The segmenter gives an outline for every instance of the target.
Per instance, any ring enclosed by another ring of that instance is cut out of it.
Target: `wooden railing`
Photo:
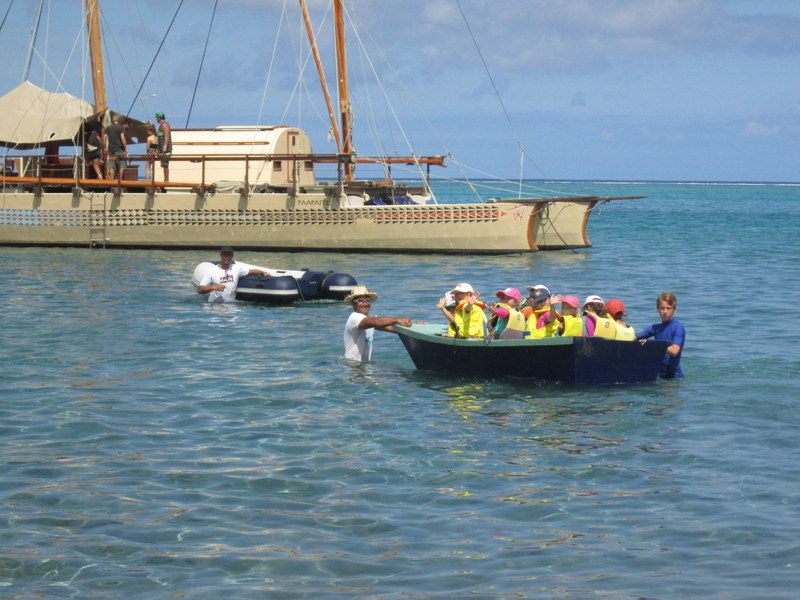
[[[346,163],[367,164],[425,164],[429,170],[431,165],[444,166],[444,156],[408,157],[399,156],[389,157],[361,157],[337,154],[287,154],[173,155],[163,158],[159,156],[129,154],[123,160],[127,164],[135,163],[137,172],[133,178],[129,168],[116,170],[115,179],[99,179],[88,176],[94,172],[90,161],[79,155],[44,155],[6,156],[3,171],[0,175],[0,181],[5,185],[32,185],[39,188],[57,186],[73,186],[85,188],[107,187],[124,188],[141,188],[147,191],[155,191],[160,188],[187,188],[202,194],[215,189],[215,183],[206,181],[206,168],[209,163],[228,162],[244,162],[242,177],[233,180],[243,182],[242,193],[249,193],[251,184],[249,173],[254,164],[269,161],[286,163],[287,171],[295,175],[289,178],[288,187],[297,186],[297,166],[309,162],[316,164],[335,164],[339,169],[339,178],[341,183],[341,166]],[[139,178],[139,164],[147,167],[157,161],[167,160],[171,163],[187,162],[200,164],[199,181],[186,182],[172,181],[153,181]]]

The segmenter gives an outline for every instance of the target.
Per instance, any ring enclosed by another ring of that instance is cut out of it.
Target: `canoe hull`
[[[480,377],[501,377],[506,376],[575,384],[601,384],[650,382],[656,379],[668,343],[654,340],[627,342],[590,337],[552,338],[537,340],[464,340],[442,337],[423,327],[416,326],[409,328],[395,326],[400,338],[417,369]]]
[[[96,246],[126,248],[216,248],[229,244],[240,250],[433,253],[470,254],[493,254],[590,247],[586,229],[595,200],[558,203],[558,210],[542,211],[542,207],[516,203],[417,205],[344,207],[324,192],[310,192],[293,196],[286,193],[237,194],[221,193],[202,195],[185,192],[148,194],[127,191],[121,194],[89,193],[76,188],[74,193],[47,192],[40,194],[5,188],[0,209],[0,245]]]

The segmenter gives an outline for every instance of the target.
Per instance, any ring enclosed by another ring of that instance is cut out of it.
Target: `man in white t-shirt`
[[[401,318],[381,316],[370,316],[371,303],[378,299],[377,293],[371,292],[363,285],[357,285],[343,301],[352,303],[353,310],[346,323],[343,336],[345,358],[366,363],[371,360],[372,348],[372,340],[375,329],[392,332],[394,331],[393,325],[397,324],[409,327],[411,323],[410,318]]]
[[[263,270],[250,267],[242,263],[237,263],[233,260],[234,252],[231,247],[223,247],[220,252],[220,263],[209,270],[205,275],[197,288],[197,294],[209,294],[209,303],[231,302],[235,301],[236,290],[240,277],[253,273],[259,273],[265,276],[272,276]]]

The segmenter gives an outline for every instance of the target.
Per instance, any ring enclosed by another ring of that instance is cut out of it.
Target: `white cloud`
[[[780,133],[780,129],[777,127],[772,127],[756,121],[749,121],[741,130],[740,134],[746,137],[776,136]]]
[[[415,44],[428,43],[438,46],[442,68],[459,68],[474,63],[472,41],[462,22],[466,19],[490,67],[528,72],[532,69],[547,71],[595,72],[605,70],[610,62],[625,57],[660,56],[671,54],[693,55],[722,51],[791,56],[800,54],[800,18],[792,14],[779,15],[755,12],[745,15],[732,13],[724,0],[573,0],[459,0],[464,16],[449,3],[427,3],[421,11],[407,11],[408,3],[389,3],[384,10],[403,32],[398,41]]]

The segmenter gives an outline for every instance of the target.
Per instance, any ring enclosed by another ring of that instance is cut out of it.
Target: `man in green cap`
[[[158,112],[154,115],[159,124],[157,135],[159,142],[159,154],[161,161],[161,166],[163,170],[163,181],[169,182],[169,157],[172,152],[172,147],[171,128],[169,124],[165,119],[165,114],[162,112]]]

